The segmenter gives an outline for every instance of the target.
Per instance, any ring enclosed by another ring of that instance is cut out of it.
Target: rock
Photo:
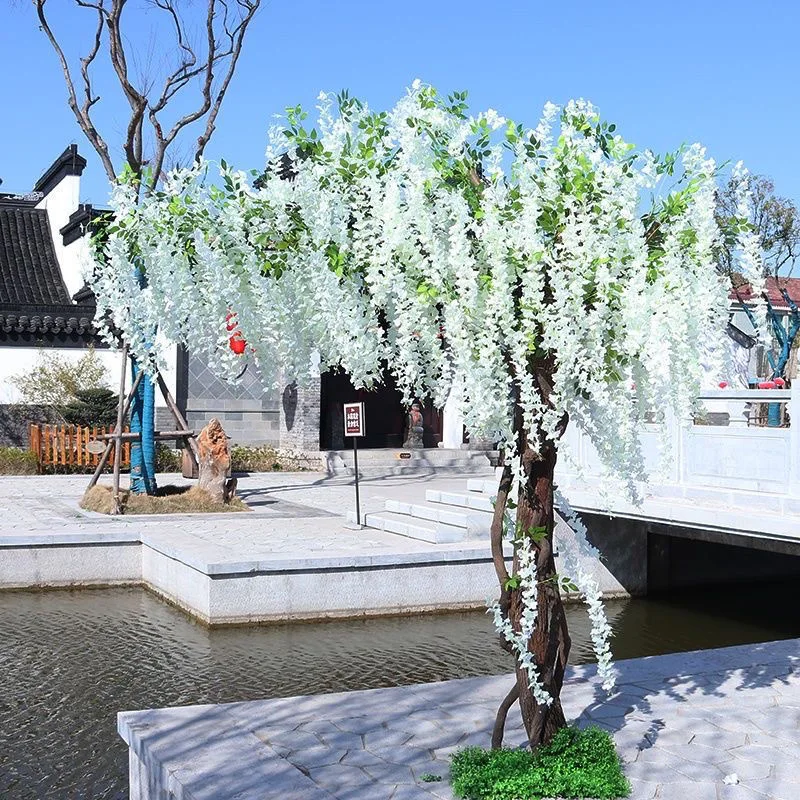
[[[235,479],[227,480],[227,475],[230,468],[230,452],[227,437],[219,421],[214,417],[200,432],[197,439],[199,455],[199,477],[198,486],[206,491],[213,501],[221,504],[229,502],[235,492],[236,483]]]

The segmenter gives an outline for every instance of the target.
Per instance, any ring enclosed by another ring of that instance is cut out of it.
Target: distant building
[[[744,384],[766,379],[771,373],[764,346],[756,341],[755,331],[747,315],[742,308],[743,303],[754,299],[750,285],[745,283],[729,294],[732,312],[728,330],[730,336],[736,344],[734,354],[739,364],[739,379]],[[785,289],[791,300],[800,308],[800,278],[776,278],[771,276],[765,279],[765,291],[773,308],[782,318],[784,325],[788,330],[790,309],[780,290]],[[798,364],[797,353],[797,343],[786,367],[786,377],[791,379],[797,377]]]

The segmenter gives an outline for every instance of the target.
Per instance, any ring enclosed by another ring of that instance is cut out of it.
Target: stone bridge
[[[642,434],[642,445],[651,482],[641,486],[642,504],[632,502],[613,479],[604,472],[599,457],[587,438],[579,430],[568,430],[566,443],[572,459],[562,459],[558,477],[559,486],[587,524],[591,534],[610,561],[621,558],[621,569],[633,592],[697,583],[715,574],[727,580],[800,576],[800,559],[785,557],[800,555],[800,390],[714,390],[699,397],[706,412],[694,419],[668,419],[665,425],[648,425]],[[770,406],[778,409],[781,427],[769,427],[766,420]]]

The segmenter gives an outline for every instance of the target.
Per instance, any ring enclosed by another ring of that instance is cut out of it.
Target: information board
[[[365,436],[364,416],[364,402],[359,402],[355,403],[344,403],[344,433],[346,437],[361,437]]]

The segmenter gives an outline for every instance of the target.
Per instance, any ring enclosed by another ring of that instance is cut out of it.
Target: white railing
[[[642,449],[652,482],[674,484],[689,487],[742,490],[800,497],[800,385],[794,390],[749,390],[729,389],[706,391],[700,397],[708,416],[682,420],[668,417],[665,431],[658,425],[647,425],[641,435]],[[585,477],[602,479],[604,472],[599,457],[588,439],[571,425],[566,435],[572,457]],[[767,425],[768,406],[778,404],[781,428]]]

